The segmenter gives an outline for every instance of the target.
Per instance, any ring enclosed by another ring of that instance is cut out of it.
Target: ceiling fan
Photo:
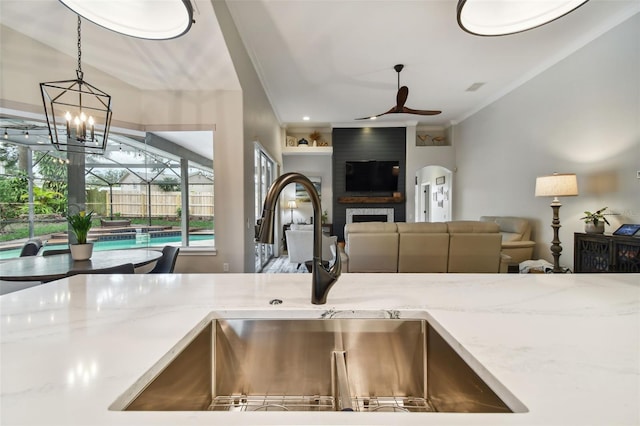
[[[400,87],[400,72],[404,69],[404,64],[398,64],[393,67],[398,74],[398,90],[396,98],[396,105],[386,112],[373,116],[358,118],[356,120],[373,119],[387,114],[400,113],[423,115],[436,115],[441,113],[443,111],[433,110],[418,110],[409,108],[404,105],[407,99],[409,90],[407,86]]]

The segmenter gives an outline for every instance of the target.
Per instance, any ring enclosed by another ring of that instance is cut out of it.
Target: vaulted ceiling
[[[561,19],[531,31],[503,37],[477,37],[461,31],[456,22],[456,0],[227,0],[230,11],[278,118],[283,125],[301,125],[303,116],[310,116],[310,123],[343,124],[358,123],[355,118],[382,113],[395,105],[398,80],[393,65],[404,63],[400,84],[410,87],[406,106],[416,109],[436,109],[444,112],[435,116],[397,115],[382,117],[380,121],[395,121],[442,126],[461,120],[529,79],[640,10],[638,0],[593,0]],[[83,24],[83,61],[135,86],[147,90],[241,90],[210,0],[193,0],[196,22],[187,34],[177,39],[162,41],[139,40],[116,34],[87,22]],[[76,56],[76,17],[57,0],[1,0],[0,5],[0,23],[71,56]],[[468,89],[479,84],[474,92]]]

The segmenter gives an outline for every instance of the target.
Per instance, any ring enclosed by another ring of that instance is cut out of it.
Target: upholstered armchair
[[[498,223],[502,237],[502,253],[510,257],[509,264],[516,265],[524,261],[532,259],[535,242],[530,240],[531,236],[531,224],[529,220],[521,217],[501,216],[482,216],[479,221]]]
[[[298,267],[306,261],[312,260],[313,256],[313,225],[297,225],[293,224],[290,229],[286,231],[287,249],[290,263],[295,263]],[[334,260],[334,252],[331,248],[337,243],[337,236],[330,236],[322,234],[322,260],[330,262]]]

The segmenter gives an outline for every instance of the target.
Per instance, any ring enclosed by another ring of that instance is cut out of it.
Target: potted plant
[[[605,216],[605,213],[603,213],[608,207],[604,207],[594,212],[585,211],[585,216],[580,219],[585,221],[585,233],[595,233],[599,234],[604,233],[605,224],[610,225]]]
[[[77,243],[75,244],[70,244],[71,255],[74,260],[87,260],[91,258],[93,247],[93,243],[87,243],[87,237],[92,225],[92,221],[93,211],[87,213],[84,211],[80,211],[79,213],[67,216],[68,223],[70,224],[72,230],[76,237]]]
[[[313,146],[317,146],[317,144],[319,144],[321,138],[321,134],[319,131],[315,130],[309,136],[312,142]]]
[[[322,212],[321,219],[321,224],[325,224],[328,220],[328,212],[329,211],[325,210]]]

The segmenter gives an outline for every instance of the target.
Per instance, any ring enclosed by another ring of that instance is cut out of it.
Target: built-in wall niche
[[[324,147],[332,147],[332,132],[331,128],[320,127],[314,128],[308,127],[310,128],[287,128],[285,138],[284,147],[288,149],[295,148]]]
[[[442,128],[416,128],[416,136],[415,145],[420,147],[425,146],[425,147],[432,146],[450,146],[451,142],[447,136],[447,132]]]

